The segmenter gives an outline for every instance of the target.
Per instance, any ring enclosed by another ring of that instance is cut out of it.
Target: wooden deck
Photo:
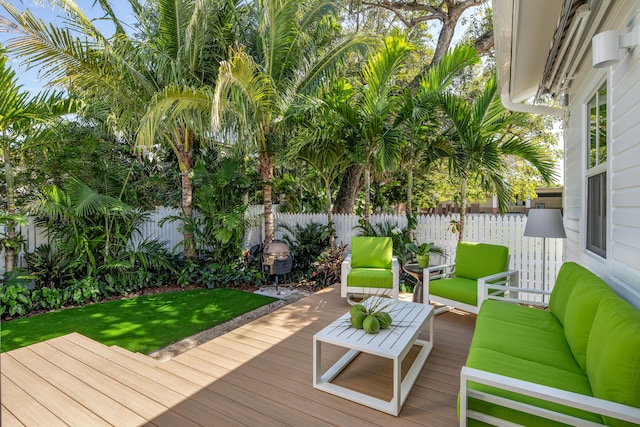
[[[459,371],[466,358],[475,322],[474,315],[447,313],[435,317],[435,346],[399,416],[394,417],[312,388],[312,335],[349,309],[336,287],[331,287],[296,302],[165,362],[115,347],[107,347],[75,333],[6,353],[1,355],[1,426],[139,426],[143,425],[172,426],[326,426],[452,426],[457,425],[456,402],[459,385]],[[361,355],[337,379],[346,385],[390,399],[391,364],[383,359]],[[340,349],[323,346],[323,365],[334,362],[342,353]]]

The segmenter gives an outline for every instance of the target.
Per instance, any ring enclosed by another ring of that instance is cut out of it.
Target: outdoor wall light
[[[640,44],[640,27],[636,25],[627,33],[620,35],[617,30],[611,30],[605,31],[596,35],[592,38],[592,64],[594,68],[604,68],[612,66],[618,63],[620,58],[619,53],[619,49],[627,49]]]

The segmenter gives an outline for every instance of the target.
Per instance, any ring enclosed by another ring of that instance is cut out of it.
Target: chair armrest
[[[461,371],[460,404],[460,426],[466,426],[468,418],[479,420],[492,425],[500,425],[499,421],[505,422],[489,415],[476,412],[468,409],[468,398],[475,398],[502,406],[572,425],[594,425],[588,421],[568,415],[501,397],[489,393],[467,389],[470,381],[529,396],[554,403],[576,408],[640,425],[640,408],[633,407],[593,397],[517,379],[464,366]]]
[[[454,273],[455,267],[455,262],[450,264],[446,264],[428,267],[423,269],[423,283],[427,283],[431,280],[446,278],[450,277]],[[440,271],[440,274],[434,274],[432,277],[431,273]]]
[[[392,256],[392,272],[393,276],[392,291],[392,299],[399,299],[400,266],[399,260],[396,256]]]
[[[343,298],[347,296],[347,277],[351,269],[351,254],[347,254],[344,259],[341,266],[341,295]]]

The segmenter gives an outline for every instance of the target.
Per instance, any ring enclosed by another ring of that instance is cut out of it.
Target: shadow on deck
[[[475,316],[461,313],[446,313],[435,317],[434,347],[399,416],[394,417],[312,388],[312,335],[349,309],[339,294],[339,288],[334,286],[291,304],[165,362],[115,347],[106,347],[78,334],[72,334],[2,354],[1,422],[3,426],[107,425],[122,426],[154,425],[163,426],[232,426],[236,425],[259,426],[283,425],[304,426],[326,425],[349,426],[457,426],[456,405],[460,370],[466,359],[475,323]],[[361,354],[337,380],[353,388],[390,399],[391,361]],[[342,353],[341,349],[323,346],[323,365],[334,362]],[[411,352],[404,364],[410,364]]]

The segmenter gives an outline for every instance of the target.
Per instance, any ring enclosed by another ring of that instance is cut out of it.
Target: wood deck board
[[[336,286],[316,293],[165,362],[161,362],[118,348],[110,348],[77,334],[71,334],[2,355],[2,426],[75,425],[112,425],[123,426],[146,425],[170,426],[207,425],[270,426],[281,425],[306,426],[341,425],[404,426],[453,426],[458,424],[456,408],[460,369],[466,358],[475,323],[475,316],[447,313],[435,317],[435,346],[399,416],[394,417],[312,388],[312,335],[349,309]],[[390,372],[388,360],[362,354],[335,380],[358,389],[373,391],[381,397],[389,398]],[[334,346],[323,346],[323,367],[336,360],[344,350]],[[403,365],[411,362],[410,355]]]

